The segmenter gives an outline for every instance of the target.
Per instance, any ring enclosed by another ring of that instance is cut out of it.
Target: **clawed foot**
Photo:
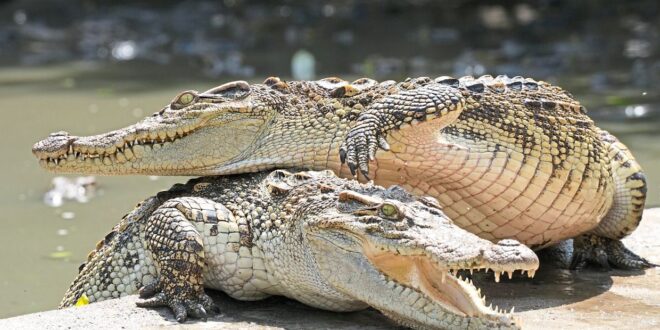
[[[193,286],[187,285],[184,286],[180,285],[171,287],[170,290],[164,290],[165,285],[159,280],[156,281],[139,289],[139,295],[143,300],[137,302],[137,306],[142,307],[169,307],[172,311],[175,317],[178,322],[185,322],[188,316],[206,321],[209,312],[219,313],[219,310],[213,301],[203,290],[194,290]]]
[[[349,131],[346,139],[341,146],[339,152],[341,162],[347,164],[352,175],[355,176],[358,168],[363,176],[369,180],[369,161],[374,159],[378,148],[388,151],[391,149],[385,138],[378,129],[378,125],[372,120],[365,120]]]
[[[625,247],[621,241],[589,234],[575,238],[573,244],[574,253],[570,268],[573,269],[583,266],[587,262],[595,263],[607,269],[612,267],[621,269],[632,270],[639,270],[658,266],[639,256]]]

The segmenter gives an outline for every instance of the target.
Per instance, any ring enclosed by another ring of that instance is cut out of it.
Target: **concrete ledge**
[[[515,278],[496,284],[489,278],[479,280],[488,300],[508,310],[514,305],[525,329],[567,329],[571,328],[594,329],[660,329],[660,272],[658,268],[648,270],[644,272],[604,271],[589,269],[576,272],[546,268],[539,271],[534,279]],[[277,297],[255,302],[244,302],[236,301],[221,293],[211,293],[214,299],[222,311],[221,315],[212,317],[206,322],[196,321],[178,325],[167,309],[144,309],[135,307],[136,296],[106,301],[82,307],[36,313],[0,320],[0,329],[32,329],[36,328],[59,329],[175,328],[198,329],[212,328],[227,329],[393,329],[397,327],[375,310],[350,313],[335,313],[315,309],[285,298]],[[656,263],[660,264],[660,208],[646,210],[641,226],[629,237],[624,240],[628,248]]]

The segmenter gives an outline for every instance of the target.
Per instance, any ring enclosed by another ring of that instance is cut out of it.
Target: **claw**
[[[147,285],[146,285],[139,289],[139,297],[144,299],[147,298],[154,296],[156,294],[161,291],[160,284],[161,283],[157,280]]]
[[[369,171],[368,173],[368,167],[367,170],[360,169],[360,172],[364,177],[367,181],[371,181],[370,177],[368,175]]]
[[[348,164],[347,164],[352,176],[354,176],[355,178],[357,171],[357,167],[355,163],[353,162],[348,162]]]
[[[381,135],[379,135],[378,138],[378,143],[380,148],[386,151],[389,151],[390,149],[390,147],[388,143],[385,138]]]
[[[340,160],[342,164],[346,163],[346,156],[347,152],[345,147],[343,146],[342,146],[339,151]]]
[[[189,307],[188,309],[188,313],[192,316],[196,318],[200,319],[206,322],[207,320],[207,313],[203,306],[202,306],[198,304],[197,305]]]
[[[215,313],[220,313],[220,309],[219,308],[215,303],[208,295],[204,294],[203,293],[200,297],[201,303],[207,312],[208,311]]]
[[[186,309],[183,305],[182,303],[173,303],[170,307],[172,310],[174,314],[177,321],[177,322],[181,323],[185,322],[187,318],[187,314]]]
[[[135,302],[138,307],[158,307],[167,306],[167,299],[165,294],[161,292],[150,298],[145,300]]]

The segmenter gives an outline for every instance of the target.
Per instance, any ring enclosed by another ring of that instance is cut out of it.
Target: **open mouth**
[[[466,318],[484,318],[499,322],[504,318],[508,318],[512,324],[516,323],[512,317],[513,309],[508,313],[495,306],[487,306],[485,299],[478,288],[474,286],[469,278],[464,278],[457,273],[463,269],[450,269],[444,268],[426,256],[403,256],[371,248],[366,254],[371,263],[390,279],[403,286],[408,287],[422,293],[451,313]],[[511,278],[514,271],[519,270],[524,273],[526,271],[529,277],[534,277],[535,269],[493,269],[489,267],[483,267],[472,269],[464,269],[468,271],[491,270],[496,274],[496,280],[503,272]]]
[[[92,165],[109,165],[127,162],[139,157],[146,151],[158,150],[192,133],[194,129],[184,127],[170,130],[128,133],[118,131],[107,134],[87,137],[81,137],[71,136],[64,132],[51,134],[48,138],[35,144],[32,151],[37,157],[41,166],[48,168],[63,166],[67,163],[80,162]],[[106,140],[115,140],[114,144]]]

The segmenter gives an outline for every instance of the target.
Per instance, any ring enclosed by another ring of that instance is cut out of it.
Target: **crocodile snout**
[[[50,134],[47,138],[35,143],[32,149],[33,154],[40,159],[52,158],[56,158],[66,154],[73,143],[77,138],[64,131],[58,131]]]
[[[533,276],[539,265],[539,261],[537,255],[529,248],[523,244],[513,239],[505,239],[499,241],[483,251],[483,258],[494,272],[496,281],[499,281],[499,273],[506,272],[511,277],[510,269],[520,269],[528,272],[528,276]]]

